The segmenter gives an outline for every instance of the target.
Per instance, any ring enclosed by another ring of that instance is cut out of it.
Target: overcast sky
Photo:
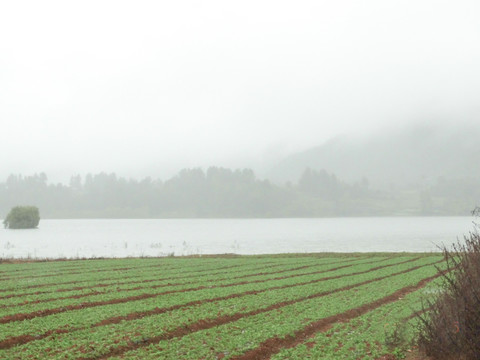
[[[167,177],[183,167],[215,165],[260,167],[288,153],[317,145],[338,134],[366,134],[386,128],[427,118],[474,119],[480,108],[480,2],[476,0],[443,1],[439,0],[247,1],[99,1],[15,1],[0,2],[0,181],[11,173],[31,174],[45,170],[51,180],[66,181],[71,174],[105,171],[133,177],[154,176]]]

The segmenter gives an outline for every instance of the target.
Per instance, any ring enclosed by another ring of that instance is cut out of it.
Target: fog
[[[268,170],[267,177],[277,183],[296,182],[306,168],[319,169],[327,169],[344,180],[352,182],[366,176],[373,188],[386,190],[396,186],[410,186],[423,187],[433,185],[439,178],[448,179],[480,179],[480,170],[477,165],[480,161],[480,153],[478,149],[478,140],[480,136],[480,126],[473,123],[432,121],[425,121],[386,131],[374,132],[366,136],[338,136],[318,146],[287,156]]]
[[[47,172],[49,180],[67,183],[70,175],[104,171],[135,178],[148,176],[168,178],[182,168],[216,166],[254,168],[261,177],[288,155],[317,146],[341,134],[366,136],[421,122],[476,123],[479,109],[480,64],[480,4],[476,1],[349,1],[338,2],[316,1],[244,1],[236,3],[222,1],[136,2],[114,1],[84,1],[76,3],[60,1],[11,1],[0,4],[0,164],[0,178],[13,173]]]

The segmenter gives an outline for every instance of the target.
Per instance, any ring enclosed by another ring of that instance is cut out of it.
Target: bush
[[[37,207],[31,206],[17,206],[12,208],[6,217],[3,222],[5,228],[16,229],[25,229],[36,228],[38,225],[40,220],[39,211]]]
[[[428,300],[424,307],[425,313],[419,316],[420,326],[419,347],[435,359],[455,359],[476,360],[480,359],[480,240],[479,227],[476,223],[475,230],[465,237],[463,244],[459,241],[453,245],[453,250],[448,250],[445,246],[443,250],[449,271],[444,274],[443,290],[436,298]],[[473,213],[479,215],[478,207]]]

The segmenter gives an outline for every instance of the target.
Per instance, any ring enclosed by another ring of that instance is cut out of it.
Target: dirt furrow
[[[104,268],[95,268],[91,269],[79,267],[74,268],[58,269],[54,269],[55,274],[40,274],[42,275],[6,277],[0,278],[0,281],[13,280],[17,280],[34,278],[51,277],[55,276],[76,275],[85,273],[98,272],[128,271],[133,269],[136,270],[140,269],[145,270],[160,268],[164,268],[161,270],[181,270],[181,267],[177,266],[165,266],[168,264],[151,264],[144,266],[130,266],[126,267]],[[200,267],[205,264],[196,264],[198,265],[191,266],[190,269]],[[70,270],[66,272],[65,270]],[[57,272],[61,271],[61,273]],[[74,271],[79,270],[81,271]]]
[[[139,270],[147,270],[152,269],[161,268],[165,266],[165,264],[151,264],[146,266],[133,266],[125,267],[105,268],[83,269],[78,269],[79,271],[71,271],[58,273],[59,269],[53,270],[57,272],[54,274],[46,274],[30,276],[24,276],[5,278],[0,278],[0,281],[9,280],[16,280],[28,278],[36,278],[57,276],[74,275],[81,274],[85,273],[86,274],[93,272],[103,272],[120,271]],[[176,270],[181,270],[181,267],[171,265],[162,269],[163,270],[169,270],[167,271]],[[194,269],[203,265],[199,264],[189,267]]]
[[[47,291],[39,291],[27,293],[13,294],[6,295],[0,296],[0,300],[10,298],[45,294],[59,292],[79,291],[81,290],[97,288],[102,288],[111,286],[115,286],[133,284],[147,283],[152,282],[173,280],[177,280],[187,278],[194,278],[198,277],[205,276],[205,274],[198,275],[189,275],[178,277],[167,278],[161,279],[157,278],[153,279],[136,280],[111,283],[102,283],[89,286],[79,286],[75,287],[58,289]],[[156,287],[173,286],[187,283],[178,283],[174,284],[168,283],[169,284],[159,285]],[[207,274],[209,276],[213,276],[226,273],[224,271],[219,271],[219,272]],[[269,266],[262,266],[262,268],[272,268],[278,266],[282,266],[285,264],[277,264]],[[99,281],[105,281],[112,280],[114,279],[102,279]],[[65,299],[66,297],[56,298],[54,299]],[[138,290],[139,288],[138,286],[133,290]],[[284,270],[286,271],[292,271],[291,270]]]
[[[276,290],[311,284],[333,279],[361,274],[378,269],[416,260],[418,258],[414,258],[400,263],[390,264],[380,267],[375,267],[370,270],[354,273],[321,278],[312,280],[307,282],[283,285],[268,288],[260,290],[254,290],[231,294],[225,296],[207,299],[192,301],[188,303],[176,305],[164,308],[155,308],[151,310],[131,313],[123,316],[114,317],[102,320],[102,321],[91,326],[92,327],[104,326],[106,325],[119,323],[122,321],[130,321],[171,311],[192,306],[197,306],[203,304],[226,300]],[[27,334],[13,338],[8,338],[0,342],[0,349],[6,349],[16,345],[24,344],[28,342],[40,339],[49,336],[44,334],[38,335],[34,338]],[[234,286],[229,284],[218,286],[221,287]],[[68,311],[66,308],[57,308],[63,310],[58,312]],[[326,272],[333,271],[333,268],[325,271]],[[24,319],[20,319],[16,320],[12,319],[12,321],[26,320]],[[44,316],[50,315],[54,313],[47,313]],[[80,330],[82,329],[72,329],[69,331]],[[177,292],[186,292],[181,290]]]
[[[90,280],[80,280],[76,281],[59,282],[52,284],[52,283],[31,285],[20,288],[22,289],[29,289],[61,285],[77,284],[92,281]],[[230,269],[243,266],[246,264],[238,264],[212,269],[198,270],[186,271],[182,271],[182,274],[186,274],[204,272]],[[177,277],[170,277],[162,279],[153,279],[150,281],[166,280],[182,278],[192,277],[190,274],[189,276]],[[84,287],[75,287],[71,289],[76,290],[80,290],[80,289],[96,287],[96,286],[103,287],[103,285],[97,285],[93,285]],[[148,280],[132,280],[132,281],[120,283],[119,284],[137,283],[144,282],[148,282]],[[6,289],[0,289],[0,293],[1,292],[15,291],[20,289],[14,288],[8,288]],[[128,279],[132,279],[145,276],[146,275],[137,275],[128,277]],[[103,278],[96,281],[105,281],[114,280],[114,278]],[[54,291],[62,291],[61,289]],[[23,293],[18,295],[23,296]],[[104,286],[110,286],[110,284]],[[64,291],[69,291],[68,289]]]
[[[256,283],[262,283],[274,280],[282,280],[288,278],[303,276],[305,274],[297,274],[293,275],[266,279],[249,281],[245,281],[234,283],[218,285],[200,286],[192,288],[165,291],[158,293],[150,293],[127,297],[101,301],[86,302],[79,304],[70,305],[49,309],[40,310],[28,313],[21,313],[5,316],[0,318],[0,324],[32,319],[36,317],[43,317],[68,311],[107,305],[124,303],[132,301],[137,301],[170,294],[217,288],[223,288]],[[338,278],[362,274],[380,269],[414,261],[419,259],[419,257],[400,262],[376,267],[363,271],[355,273],[315,279],[304,283],[297,283],[292,286],[305,285]],[[351,264],[315,272],[312,274],[319,274],[334,271],[345,267],[354,266]],[[306,275],[312,275],[310,273]]]
[[[0,296],[0,299],[7,299],[15,297],[19,297],[52,293],[57,292],[63,292],[85,290],[85,289],[102,288],[112,286],[146,283],[159,281],[178,280],[188,278],[190,279],[205,276],[205,274],[201,274],[197,275],[190,275],[172,278],[158,279],[158,278],[110,283],[102,283],[89,286],[81,286],[69,288],[65,288],[48,291],[39,291],[27,293],[12,294]],[[274,272],[267,272],[250,274],[228,278],[216,279],[216,281],[244,278],[263,275],[273,274],[277,274],[285,272],[293,271],[316,266],[336,264],[353,261],[351,260],[346,260],[342,261],[336,261],[327,263],[307,265],[295,268],[291,268]],[[155,285],[149,288],[159,288],[167,286],[172,286],[183,285],[195,282],[193,281],[185,283],[182,283]],[[269,269],[281,266],[285,266],[285,264],[264,265],[259,268],[264,269]],[[363,263],[364,264],[389,260],[391,258],[386,258]],[[213,276],[226,273],[224,271],[219,271],[219,272],[207,274],[209,276]],[[61,298],[54,298],[57,299],[65,299],[68,297],[63,297]],[[106,281],[112,279],[103,279],[100,281]],[[141,287],[137,287],[132,290],[137,290]],[[128,289],[119,291],[129,291]],[[356,265],[355,264],[347,265],[348,266]],[[33,301],[34,303],[38,303],[37,301]]]
[[[302,266],[294,269],[289,269],[276,272],[274,274],[278,274],[290,271],[294,271],[312,267],[315,266],[319,266],[317,265],[310,265],[306,266]],[[244,275],[236,277],[234,278],[244,278],[256,276],[267,275],[273,274],[270,272],[264,272],[262,273]],[[354,264],[350,264],[337,267],[328,270],[328,271],[332,271],[337,270],[343,268],[351,267],[356,265],[360,265],[357,263],[352,263]],[[376,260],[369,261],[361,264],[367,264],[386,261],[391,259],[391,257],[387,257],[380,260],[376,259]],[[349,262],[353,261],[349,259],[349,260],[340,261],[336,261],[332,263],[319,264],[319,265],[323,265],[340,264],[345,262]]]
[[[408,286],[398,290],[392,294],[372,302],[336,315],[331,316],[311,323],[304,328],[297,331],[292,335],[288,335],[283,338],[276,337],[268,339],[263,342],[256,348],[249,351],[242,355],[230,358],[233,360],[251,360],[270,359],[271,356],[279,352],[283,349],[295,347],[320,332],[324,332],[330,329],[334,323],[341,322],[347,322],[366,313],[386,304],[398,301],[398,299],[424,287],[429,282],[443,275],[445,272],[440,272],[432,276],[423,279],[416,284]]]
[[[21,268],[23,269],[7,270],[0,271],[1,276],[23,275],[22,273],[31,273],[32,269],[30,268]],[[72,266],[58,267],[49,269],[49,272],[54,271],[73,271],[85,269],[85,267],[83,266],[77,265],[79,266]]]
[[[59,292],[78,291],[88,289],[109,287],[110,286],[115,286],[133,284],[139,284],[162,281],[187,279],[202,277],[206,275],[213,276],[224,274],[226,271],[218,271],[218,272],[206,274],[199,274],[196,272],[197,275],[189,275],[167,278],[161,279],[161,278],[138,280],[116,282],[114,283],[102,283],[89,286],[79,286],[75,287],[58,289],[49,291],[39,291],[27,293],[5,295],[0,297],[0,299],[7,299],[15,297],[19,297],[52,293]],[[184,283],[180,283],[155,285],[149,288],[158,288],[168,286],[174,286],[196,282],[194,281]],[[273,268],[279,266],[283,266],[286,264],[274,264],[269,266],[263,265],[261,269]],[[292,271],[299,268],[291,268],[286,270],[282,270],[282,272]],[[231,279],[242,278],[243,276],[229,278]],[[113,279],[102,279],[99,281],[107,281]],[[305,267],[312,267],[318,265],[314,264]],[[133,289],[136,290],[140,289],[140,286]],[[256,273],[251,276],[255,276],[261,273]],[[55,298],[56,299],[63,299],[67,297]],[[228,278],[215,280],[227,280]],[[332,263],[325,263],[324,265],[328,265]],[[128,291],[128,289],[122,290],[119,291]],[[281,272],[272,272],[276,274]],[[218,268],[212,270],[219,270]],[[39,303],[34,301],[32,302]]]
[[[91,273],[92,271],[97,272],[104,272],[123,271],[127,271],[133,269],[137,269],[140,267],[121,267],[123,268],[101,269],[79,269],[83,271],[69,271],[65,272],[62,270],[55,270],[56,273],[43,274],[39,275],[30,275],[24,276],[8,277],[0,278],[0,281],[18,280],[36,278],[42,278],[53,277],[57,276],[60,277],[71,275],[77,275],[85,273]],[[161,265],[157,265],[153,266],[141,267],[149,269],[152,268],[161,267]],[[170,267],[166,270],[175,269],[174,267]],[[61,271],[60,273],[57,271]]]
[[[56,329],[50,330],[42,334],[34,335],[26,334],[7,338],[0,342],[0,350],[10,349],[12,347],[28,343],[32,341],[40,340],[52,335],[57,334],[61,334],[68,333],[74,330],[71,328],[67,328],[63,329]]]
[[[252,290],[209,299],[194,301],[188,303],[166,308],[157,308],[147,311],[130,313],[124,316],[120,316],[106,319],[94,325],[94,327],[117,323],[124,321],[129,321],[139,319],[148,316],[156,315],[175,310],[180,308],[193,306],[236,298],[250,295],[254,295],[270,291],[289,288],[299,286],[308,285],[328,280],[360,274],[380,269],[377,267],[364,272],[359,272],[352,274],[348,274],[321,278],[299,283],[276,286],[260,290]],[[228,284],[215,286],[215,287],[222,288],[246,284],[266,282],[274,280],[279,280],[299,276],[301,275],[293,275],[291,276],[279,277],[271,279],[237,283],[233,284]],[[342,266],[318,272],[323,273],[329,272],[343,268],[348,266]]]
[[[75,299],[104,294],[106,291],[93,291],[86,294],[80,294],[68,296],[45,299],[37,300],[24,301],[24,302],[7,305],[0,305],[0,308],[8,308],[27,305],[30,304],[35,304],[51,302],[60,300]],[[115,293],[124,292],[135,291],[143,289],[156,289],[165,287],[169,287],[187,285],[192,284],[198,282],[198,279],[193,281],[184,282],[180,283],[172,283],[141,287],[141,286],[125,289],[115,289]],[[274,275],[280,273],[291,271],[299,270],[314,266],[313,265],[309,266],[303,266],[277,272],[269,273],[259,273],[240,276],[236,277],[232,277],[216,279],[215,281],[220,281],[231,280],[253,276],[258,276],[268,274]],[[116,283],[114,284],[106,285],[98,284],[88,288],[98,287],[117,286],[122,283]],[[152,280],[146,280],[126,283],[142,283],[160,281],[157,279],[150,279]],[[76,288],[72,291],[80,290],[85,288]],[[215,273],[218,274],[222,274],[225,272]],[[192,276],[188,276],[188,278],[192,278]]]
[[[212,319],[203,319],[191,324],[186,324],[165,333],[161,335],[149,338],[144,338],[142,341],[130,342],[126,345],[111,348],[109,352],[96,357],[81,357],[76,360],[93,360],[106,359],[113,356],[120,356],[128,351],[134,350],[164,341],[185,336],[194,332],[208,329],[236,321],[240,319],[271,311],[277,309],[304,301],[329,295],[343,291],[347,291],[354,288],[395,276],[410,272],[426,266],[431,266],[431,264],[417,266],[395,273],[333,290],[314,294],[298,299],[286,301],[274,304],[262,309],[257,309],[249,312],[227,315]],[[420,283],[424,284],[441,275],[438,274],[432,277],[424,279]],[[356,314],[358,309],[352,309],[346,313]],[[398,300],[398,297],[393,294],[388,298],[392,297]],[[375,304],[383,300],[383,298],[372,303]],[[401,290],[413,288],[414,285]],[[316,322],[321,324],[321,321]]]

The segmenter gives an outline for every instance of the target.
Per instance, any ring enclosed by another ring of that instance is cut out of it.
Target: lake
[[[215,254],[233,253],[240,254],[258,254],[324,252],[425,252],[438,251],[438,245],[445,244],[449,245],[473,230],[472,217],[363,217],[359,218],[272,219],[112,219],[41,220],[38,229],[28,230],[0,230],[0,258],[53,258],[166,256],[170,255]]]

